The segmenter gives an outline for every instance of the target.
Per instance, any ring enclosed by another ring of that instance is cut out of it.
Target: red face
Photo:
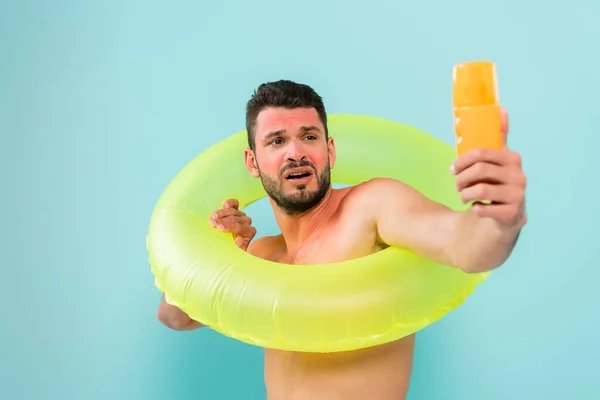
[[[325,137],[325,129],[314,108],[298,108],[294,109],[268,108],[259,113],[255,127],[255,154],[250,150],[246,151],[246,166],[254,177],[260,177],[267,193],[283,211],[292,214],[304,212],[318,204],[330,188],[330,170],[335,162],[335,151],[333,139]]]

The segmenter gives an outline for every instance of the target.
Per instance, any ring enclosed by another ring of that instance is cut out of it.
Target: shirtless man
[[[367,255],[389,246],[403,247],[429,258],[470,273],[492,270],[504,263],[511,253],[520,231],[527,221],[524,206],[525,176],[522,171],[519,155],[505,148],[501,150],[479,149],[458,157],[449,173],[457,174],[457,188],[464,202],[490,200],[492,204],[475,203],[467,212],[455,212],[429,199],[398,180],[380,178],[342,189],[331,189],[329,169],[334,167],[336,156],[334,138],[328,136],[325,110],[320,97],[309,87],[288,81],[262,84],[247,105],[247,123],[249,146],[244,155],[246,167],[252,176],[261,180],[273,209],[281,235],[252,240],[256,232],[247,216],[238,209],[238,201],[230,200],[214,213],[212,222],[216,229],[232,232],[237,245],[255,256],[282,263],[303,264],[338,262]],[[406,398],[411,374],[415,336],[411,335],[391,343],[355,351],[323,354],[301,353],[265,349],[265,383],[269,400],[398,400]],[[158,313],[159,320],[173,329],[188,330],[202,326],[177,309],[165,303],[163,298]],[[504,141],[507,133],[507,115],[502,111]]]

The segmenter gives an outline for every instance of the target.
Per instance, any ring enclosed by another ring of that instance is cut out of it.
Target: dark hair
[[[251,149],[255,151],[254,130],[258,114],[265,108],[270,107],[278,107],[290,109],[297,108],[314,108],[317,112],[321,121],[325,128],[326,139],[328,137],[327,118],[325,108],[322,99],[310,86],[293,82],[289,80],[281,80],[274,82],[269,82],[261,84],[248,102],[246,108],[246,127],[248,138],[248,144]]]

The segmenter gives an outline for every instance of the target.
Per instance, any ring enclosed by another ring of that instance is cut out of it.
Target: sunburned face
[[[311,108],[286,109],[282,108],[267,108],[259,113],[255,127],[255,153],[246,150],[246,166],[253,176],[260,177],[266,192],[281,210],[292,215],[304,212],[314,207],[323,199],[330,187],[330,170],[335,162],[335,152],[333,138],[325,138],[325,129],[315,109]]]

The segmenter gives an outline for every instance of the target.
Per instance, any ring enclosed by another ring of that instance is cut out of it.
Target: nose
[[[302,146],[294,140],[290,141],[287,147],[287,154],[286,154],[289,161],[292,161],[297,162],[306,158],[305,152],[304,151],[303,146]]]

